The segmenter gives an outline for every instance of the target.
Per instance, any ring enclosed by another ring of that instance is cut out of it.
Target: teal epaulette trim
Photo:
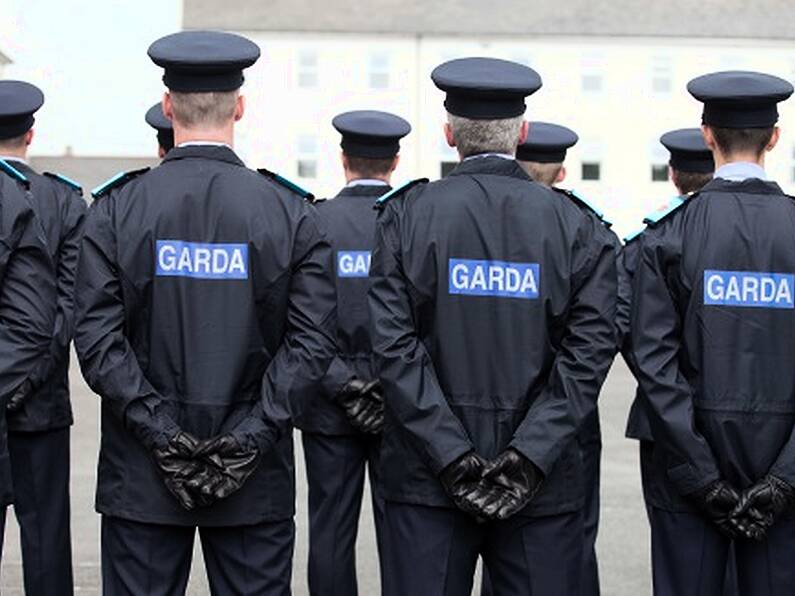
[[[688,199],[678,196],[670,200],[666,205],[650,214],[644,218],[643,223],[652,226],[659,224],[664,219],[676,211],[684,205]]]
[[[623,240],[625,244],[629,243],[640,237],[640,235],[644,232],[646,228],[645,227],[640,229],[639,229],[632,233],[626,236]]]
[[[382,209],[386,204],[389,201],[395,197],[401,195],[417,185],[429,183],[429,178],[419,178],[410,181],[389,191],[377,199],[376,200],[374,206],[375,209]]]
[[[27,177],[20,171],[14,167],[9,163],[5,160],[0,159],[0,169],[7,174],[18,181],[23,183],[26,187],[29,187],[30,183]]]
[[[45,176],[52,178],[61,182],[68,186],[74,190],[82,194],[83,191],[82,186],[75,181],[61,174],[48,172],[44,172]]]
[[[117,174],[104,183],[94,189],[91,194],[93,198],[97,199],[109,193],[113,189],[119,187],[140,175],[149,171],[149,167],[141,169],[123,172]]]
[[[612,222],[606,219],[604,212],[595,205],[592,202],[573,190],[554,187],[552,189],[565,195],[581,208],[584,208],[594,214],[605,226],[609,228],[612,226]]]
[[[272,180],[278,184],[300,195],[301,197],[310,202],[314,201],[314,195],[291,181],[276,173],[263,168],[256,169],[261,174]]]

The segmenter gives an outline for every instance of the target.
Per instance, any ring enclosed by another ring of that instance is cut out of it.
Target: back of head
[[[239,93],[236,89],[235,91],[213,92],[178,92],[172,91],[170,95],[171,99],[172,115],[174,122],[179,126],[190,129],[222,128],[234,122],[236,105]]]
[[[563,163],[547,163],[519,161],[520,166],[524,169],[533,180],[543,185],[551,187],[556,183],[563,168]]]
[[[497,153],[514,155],[520,140],[521,131],[524,120],[523,116],[496,120],[471,119],[448,114],[448,121],[450,125],[454,142],[457,149],[462,158],[485,153]]]

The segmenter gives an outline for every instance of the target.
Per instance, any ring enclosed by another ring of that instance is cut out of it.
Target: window
[[[312,179],[317,178],[317,140],[315,136],[311,135],[299,135],[297,145],[297,177]]]
[[[651,167],[651,178],[653,182],[667,182],[669,179],[669,169],[667,164],[653,164]]]
[[[318,61],[317,54],[312,51],[304,51],[299,54],[298,63],[298,86],[302,88],[313,88],[318,86]]]
[[[390,85],[390,59],[388,55],[383,53],[370,55],[369,66],[369,71],[368,75],[369,85],[371,89],[387,89]]]
[[[667,95],[671,93],[672,89],[672,66],[670,57],[657,56],[653,60],[651,66],[651,81],[652,93],[660,95]]]
[[[601,177],[601,163],[593,161],[589,162],[584,161],[581,165],[581,179],[584,181],[599,181]]]
[[[447,176],[455,169],[459,162],[451,161],[442,161],[440,165],[441,177],[443,178]]]
[[[604,84],[603,81],[604,71],[602,58],[598,56],[589,56],[584,59],[582,63],[582,70],[581,81],[582,91],[588,93],[599,93],[603,91]]]

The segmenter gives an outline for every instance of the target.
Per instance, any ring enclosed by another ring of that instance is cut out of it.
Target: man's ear
[[[173,108],[171,100],[170,92],[165,92],[161,101],[161,105],[164,116],[169,120],[173,121]]]
[[[159,146],[158,149],[158,156],[161,160],[166,156],[167,152],[162,146]]]
[[[390,176],[396,170],[400,162],[400,156],[399,154],[394,157],[394,158],[391,166],[389,172]]]
[[[456,145],[453,133],[452,127],[448,121],[444,125],[444,133],[446,141],[449,147],[456,147]]]
[[[765,148],[765,151],[769,152],[775,148],[778,143],[780,139],[780,128],[777,126],[775,126],[770,140]]]
[[[241,120],[245,112],[245,98],[242,94],[237,96],[235,109],[234,116],[234,121],[237,122]]]
[[[25,143],[28,148],[31,144],[35,135],[34,129],[30,129],[25,135]]]
[[[347,157],[344,152],[343,150],[340,154],[341,163],[344,171],[347,172],[349,169],[349,162]]]
[[[711,151],[716,151],[717,147],[712,129],[706,125],[702,125],[701,128],[703,137],[706,145]]]
[[[565,180],[567,176],[567,172],[566,167],[562,165],[557,175],[555,180],[555,184],[559,184],[565,181]]]
[[[529,133],[530,127],[530,123],[525,120],[522,124],[520,131],[519,139],[518,144],[520,145],[524,143],[527,139]]]

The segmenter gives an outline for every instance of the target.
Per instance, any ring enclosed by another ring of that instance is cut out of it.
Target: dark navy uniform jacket
[[[143,522],[189,525],[241,525],[288,518],[294,513],[294,468],[289,419],[299,415],[334,354],[335,300],[330,249],[314,208],[295,192],[245,167],[230,148],[205,145],[178,147],[169,152],[161,165],[96,199],[86,220],[76,284],[76,346],[86,381],[102,397],[102,437],[98,474],[97,508],[100,513]],[[181,428],[204,440],[255,421],[265,425],[264,443],[267,449],[254,473],[239,492],[211,507],[189,512],[183,510],[165,487],[146,449],[123,424],[125,410],[136,400],[158,401]]]
[[[359,432],[348,421],[343,410],[334,401],[336,394],[353,376],[367,381],[377,378],[370,337],[370,320],[367,301],[369,282],[368,274],[377,213],[374,207],[375,200],[390,190],[389,186],[360,185],[343,188],[334,199],[320,202],[315,205],[325,226],[333,252],[337,291],[337,352],[323,380],[322,390],[315,394],[310,407],[306,409],[303,416],[295,421],[295,425],[304,431],[332,435],[353,435]]]
[[[452,506],[437,477],[445,467],[470,450],[492,459],[509,446],[516,448],[543,470],[546,477],[542,490],[525,512],[541,515],[575,510],[583,505],[583,486],[577,430],[595,406],[598,390],[608,370],[615,347],[616,272],[614,250],[603,234],[602,224],[553,191],[532,182],[516,162],[493,156],[464,161],[445,179],[407,191],[387,202],[378,221],[371,271],[372,285],[370,297],[374,347],[386,393],[386,416],[381,464],[384,496],[391,500],[434,506]]]
[[[4,174],[0,174],[0,507],[10,503],[13,495],[10,466],[7,449],[5,411],[7,399],[24,381],[47,354],[50,346],[55,320],[56,293],[54,267],[47,248],[44,231],[31,206],[26,191],[15,180]]]
[[[677,495],[685,495],[721,477],[742,490],[770,472],[795,485],[795,379],[795,303],[792,296],[795,271],[795,201],[784,194],[775,183],[752,179],[734,183],[717,177],[681,207],[643,234],[639,264],[635,276],[632,328],[632,350],[651,423],[657,463],[671,490],[659,495],[655,506],[677,509],[683,505]]]
[[[81,232],[86,209],[81,190],[67,180],[50,175],[40,175],[25,163],[10,161],[31,183],[31,203],[44,229],[51,257],[56,269],[57,304],[56,323],[48,358],[43,359],[29,380],[33,383],[34,391],[23,404],[20,410],[9,415],[8,422],[10,431],[47,431],[71,426],[73,420],[69,394],[69,348],[73,334],[73,294]]]

